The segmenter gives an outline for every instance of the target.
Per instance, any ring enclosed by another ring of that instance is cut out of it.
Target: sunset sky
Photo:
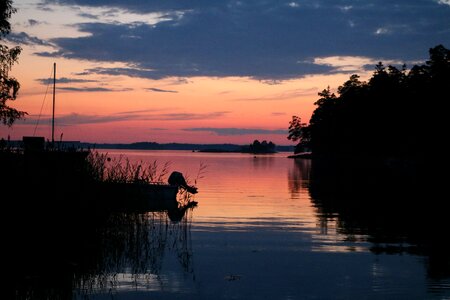
[[[429,48],[440,44],[450,48],[450,0],[352,0],[316,0],[290,1],[272,0],[230,1],[194,0],[188,1],[160,0],[13,0],[13,6],[18,10],[11,19],[12,31],[7,37],[9,46],[21,46],[23,51],[11,73],[21,84],[18,99],[9,105],[29,113],[25,120],[16,122],[11,128],[0,126],[0,137],[15,139],[33,135],[51,138],[52,68],[57,63],[57,78],[55,138],[88,142],[127,143],[140,141],[198,143],[229,143],[248,144],[255,139],[272,141],[280,145],[292,145],[286,138],[291,115],[299,115],[304,122],[309,122],[318,93],[328,86],[334,90],[356,72],[364,80],[371,76],[377,62],[399,66],[404,63],[409,67],[426,62]]]

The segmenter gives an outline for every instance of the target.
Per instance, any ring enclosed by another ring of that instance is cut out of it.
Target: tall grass
[[[97,182],[108,183],[116,183],[120,184],[125,183],[150,184],[167,184],[167,176],[170,170],[171,162],[166,162],[161,165],[156,160],[149,162],[140,161],[136,162],[131,162],[127,157],[121,156],[114,158],[110,158],[107,153],[100,153],[97,151],[91,151],[87,157],[88,177]],[[179,188],[176,201],[177,200],[180,214],[184,215],[186,209],[192,208],[196,206],[195,195],[182,188]],[[195,178],[191,179],[189,176],[185,176],[186,183],[191,186],[197,186],[198,181],[204,177],[206,165],[201,163]]]
[[[113,183],[144,183],[161,184],[165,182],[165,178],[169,172],[170,162],[165,162],[161,167],[156,160],[148,163],[142,161],[136,162],[131,162],[128,158],[121,156],[117,158],[110,158],[107,153],[100,153],[97,151],[91,151],[87,158],[88,164],[88,172],[91,178],[97,181]]]

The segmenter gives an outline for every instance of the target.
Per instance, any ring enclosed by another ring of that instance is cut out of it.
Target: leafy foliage
[[[295,141],[293,142],[299,141],[294,151],[296,153],[304,152],[305,151],[309,150],[310,144],[310,132],[309,128],[306,123],[302,123],[300,117],[296,116],[292,116],[292,120],[290,121],[288,131],[289,129],[289,134],[287,138],[290,140]]]
[[[16,99],[20,86],[19,82],[14,77],[10,77],[9,73],[14,63],[16,63],[20,54],[22,49],[18,47],[9,48],[8,46],[0,44],[0,121],[5,125],[10,126],[18,119],[23,118],[26,114],[26,112],[20,111],[7,105],[7,101],[12,101]],[[11,31],[11,27],[9,21],[9,19],[16,10],[12,6],[12,0],[7,0],[0,3],[0,40]]]
[[[9,19],[11,18],[12,14],[16,12],[16,9],[12,7],[12,0],[2,0],[0,3],[0,37],[9,33],[11,29],[11,24],[10,26]]]

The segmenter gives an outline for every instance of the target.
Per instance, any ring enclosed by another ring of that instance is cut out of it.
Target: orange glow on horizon
[[[228,143],[247,144],[256,139],[272,141],[279,145],[290,145],[295,144],[285,138],[292,115],[299,115],[306,124],[315,108],[313,103],[318,99],[317,93],[328,86],[336,87],[349,78],[348,74],[318,75],[272,83],[248,78],[235,77],[215,78],[210,77],[170,78],[155,80],[122,76],[91,75],[85,76],[77,75],[90,68],[97,67],[101,64],[62,59],[57,61],[57,79],[66,78],[77,78],[80,82],[64,83],[57,83],[55,136],[63,135],[63,140],[77,140],[85,142],[110,143],[126,143],[142,141],[192,143]],[[2,127],[1,136],[17,140],[35,133],[49,138],[52,95],[52,87],[40,83],[36,79],[51,79],[53,63],[48,57],[34,61],[32,54],[24,49],[19,64],[13,66],[12,72],[21,84],[18,99],[9,105],[29,113],[25,121],[19,121],[10,128]],[[199,131],[200,128],[225,129],[230,128],[234,129],[267,130],[267,133],[226,135],[207,130]],[[275,130],[279,132],[285,130],[286,134],[273,134]],[[111,64],[110,68],[121,64]],[[105,91],[94,91],[99,88]]]

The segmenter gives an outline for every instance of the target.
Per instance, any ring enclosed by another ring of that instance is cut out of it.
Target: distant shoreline
[[[130,143],[92,143],[77,141],[63,141],[61,142],[54,142],[60,147],[65,148],[88,149],[118,149],[141,150],[183,150],[203,152],[244,153],[250,153],[241,149],[249,145],[231,144],[207,144],[173,143],[140,142]],[[275,147],[275,152],[294,152],[295,146],[277,145]],[[15,140],[9,142],[11,147],[18,147],[22,145],[22,141]]]

